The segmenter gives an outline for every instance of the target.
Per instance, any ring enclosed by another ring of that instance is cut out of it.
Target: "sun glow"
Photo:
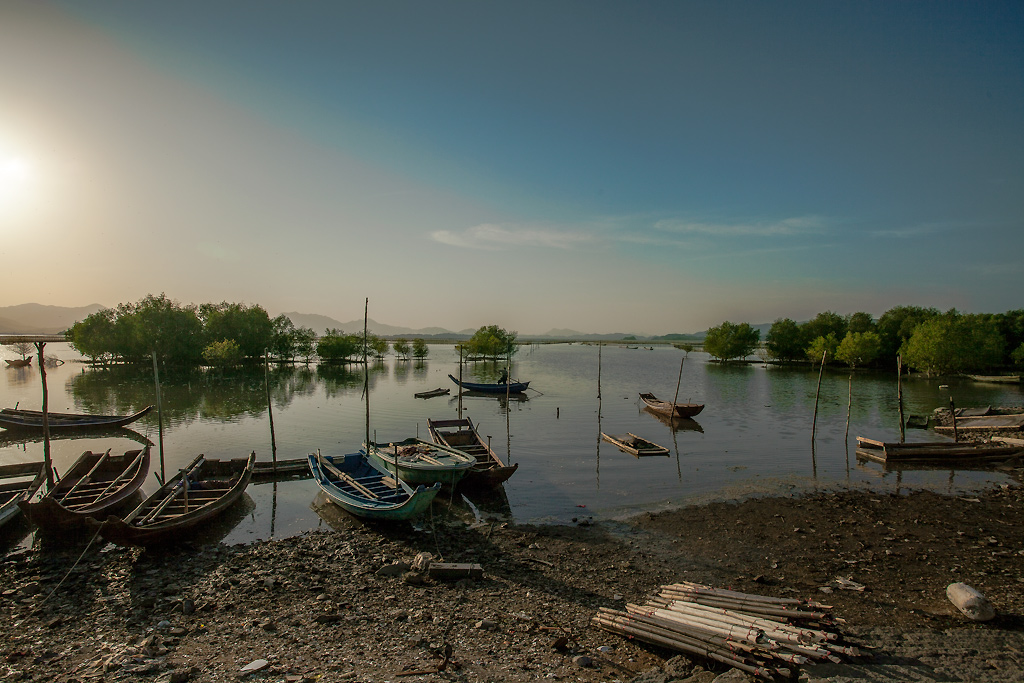
[[[28,205],[33,190],[34,170],[32,165],[25,157],[0,154],[0,219],[11,219]]]

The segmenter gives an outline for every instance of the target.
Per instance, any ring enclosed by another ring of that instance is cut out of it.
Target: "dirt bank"
[[[853,662],[805,669],[803,680],[1024,681],[1024,511],[1021,488],[1008,486],[980,496],[948,497],[921,492],[903,496],[840,492],[707,505],[636,518],[631,524],[530,527],[479,525],[451,518],[422,530],[364,525],[338,513],[334,530],[243,546],[219,546],[151,552],[94,544],[82,555],[88,539],[7,553],[0,562],[0,676],[22,681],[222,681],[247,679],[273,681],[637,681],[710,680],[727,670],[592,628],[589,621],[599,607],[645,601],[663,584],[683,579],[767,595],[809,597],[833,604],[845,636],[869,654]],[[447,562],[480,564],[484,578],[439,582],[391,565],[425,552]],[[945,599],[945,587],[961,580],[986,593],[1000,613],[993,622],[972,624]],[[864,586],[863,592],[839,589],[837,576]],[[266,659],[263,669],[243,675],[243,666]]]

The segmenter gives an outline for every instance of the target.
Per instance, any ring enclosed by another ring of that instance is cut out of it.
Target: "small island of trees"
[[[852,367],[892,367],[898,356],[907,367],[931,375],[967,373],[1010,367],[1024,367],[1024,309],[998,314],[965,314],[953,309],[943,313],[933,308],[898,306],[887,311],[876,321],[869,313],[859,312],[844,316],[831,311],[821,313],[801,325],[786,317],[773,322],[762,347],[759,331],[746,323],[725,322],[708,330],[703,347],[717,361],[726,362],[742,359],[758,351],[764,359],[782,363],[803,362],[819,363],[835,359]]]
[[[328,329],[319,337],[312,328],[296,327],[286,315],[280,315],[272,319],[262,306],[223,302],[219,304],[181,305],[163,295],[148,295],[139,301],[100,311],[74,324],[66,333],[66,338],[77,351],[96,363],[132,363],[149,362],[154,353],[162,362],[181,365],[206,365],[223,366],[260,362],[265,358],[284,361],[300,358],[308,363],[315,355],[324,363],[358,362],[362,360],[364,339],[362,334],[348,334],[336,329]],[[366,340],[367,356],[382,357],[388,353],[389,341],[371,333]],[[411,354],[421,360],[428,355],[427,345],[421,338],[412,341]],[[410,350],[408,342],[401,339],[395,346],[396,355],[408,359]]]

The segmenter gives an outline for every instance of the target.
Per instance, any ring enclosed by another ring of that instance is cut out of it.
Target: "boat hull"
[[[389,473],[378,469],[361,451],[341,456],[324,456],[317,453],[308,455],[308,465],[314,479],[328,500],[355,516],[371,520],[396,521],[409,520],[423,513],[430,505],[441,487],[440,482],[429,487],[419,486],[414,489],[401,481],[395,482]],[[342,473],[348,477],[338,477],[337,472]],[[349,476],[355,483],[347,481]]]
[[[653,394],[645,393],[641,393],[640,398],[650,410],[672,417],[691,418],[699,414],[704,408],[704,404],[680,403],[675,403],[659,400]]]
[[[396,475],[403,481],[411,485],[440,483],[444,485],[455,485],[466,475],[476,462],[474,458],[455,449],[414,438],[386,444],[367,443],[368,457],[375,467]]]
[[[460,451],[474,458],[477,461],[461,481],[459,486],[471,486],[494,487],[499,486],[510,478],[518,468],[518,464],[506,465],[496,453],[483,441],[470,418],[451,420],[440,420],[428,419],[427,423],[431,438],[434,442]]]
[[[603,432],[601,434],[603,439],[614,445],[621,450],[638,457],[645,456],[668,456],[670,451],[666,448],[630,433],[623,435],[610,435]]]
[[[136,421],[151,411],[154,406],[148,406],[142,410],[130,415],[123,416],[109,415],[93,415],[69,413],[47,413],[47,425],[50,431],[66,431],[107,429],[121,427]],[[12,431],[43,431],[43,414],[39,411],[34,411],[10,409],[1,409],[0,414],[0,426]]]
[[[88,451],[81,456],[58,484],[39,498],[23,499],[17,503],[29,520],[44,530],[55,531],[78,528],[86,524],[89,518],[102,519],[124,503],[139,490],[149,471],[150,446],[138,450],[130,450],[123,455],[106,457],[102,454]]]
[[[492,394],[517,394],[525,392],[528,389],[530,382],[488,383],[477,383],[462,381],[449,374],[449,378],[458,386],[467,391]]]
[[[90,525],[98,526],[100,534],[108,541],[123,546],[150,546],[190,540],[187,532],[222,514],[242,497],[251,479],[256,456],[253,451],[249,457],[225,461],[197,459],[187,468],[189,487],[193,500],[201,496],[193,510],[187,510],[187,498],[178,492],[182,486],[180,477],[169,481],[123,519],[112,515],[101,523],[90,520]],[[152,521],[143,521],[148,514],[154,513],[171,494],[177,498],[164,508],[162,514],[154,514]],[[186,509],[178,512],[183,503]]]
[[[18,502],[32,496],[45,481],[44,462],[0,466],[0,528],[17,516],[21,512]]]

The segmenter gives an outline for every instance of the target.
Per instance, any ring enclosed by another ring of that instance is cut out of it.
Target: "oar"
[[[681,382],[681,376],[685,359],[685,354],[683,359],[681,359],[679,374],[677,381],[677,385],[674,400],[672,406],[672,415],[676,417],[677,410],[676,405],[678,398],[679,389]]]

